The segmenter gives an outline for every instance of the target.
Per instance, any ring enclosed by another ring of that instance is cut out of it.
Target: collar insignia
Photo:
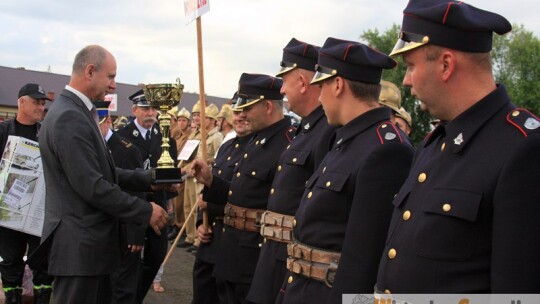
[[[394,133],[388,132],[385,135],[385,139],[388,140],[392,140],[396,138],[398,136]]]
[[[454,144],[457,145],[461,145],[459,144],[463,143],[464,139],[463,141],[463,134],[461,133],[455,138],[454,139]]]
[[[537,120],[533,118],[528,118],[525,122],[524,127],[530,130],[534,130],[540,127],[540,122]]]

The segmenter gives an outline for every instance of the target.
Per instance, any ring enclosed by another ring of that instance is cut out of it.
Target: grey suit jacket
[[[39,141],[43,163],[46,186],[46,196],[45,219],[43,230],[41,251],[48,255],[49,274],[57,276],[92,276],[109,274],[120,256],[119,229],[119,219],[129,222],[141,224],[148,222],[153,208],[148,202],[124,192],[119,188],[142,191],[148,189],[151,182],[151,171],[137,170],[124,170],[116,168],[104,141],[92,116],[82,101],[74,93],[64,90],[52,105],[42,125]]]

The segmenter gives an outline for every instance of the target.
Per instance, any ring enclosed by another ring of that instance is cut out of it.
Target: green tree
[[[514,103],[519,106],[527,109],[538,115],[540,112],[540,41],[531,31],[527,31],[523,25],[514,24],[512,32],[504,36],[494,35],[493,49],[492,51],[494,74],[496,81],[505,85]]]
[[[540,41],[531,31],[527,31],[523,25],[513,25],[513,31],[505,36],[494,35],[493,48],[492,52],[494,75],[497,82],[505,85],[513,102],[520,107],[526,108],[538,115],[540,111]],[[402,91],[402,106],[411,114],[413,121],[411,140],[415,143],[419,143],[430,130],[430,123],[432,119],[427,113],[420,110],[418,102],[410,93],[410,89],[403,87],[402,82],[406,70],[401,57],[397,55],[395,59],[398,63],[397,68],[383,72],[383,79],[395,83]],[[390,28],[381,33],[376,29],[371,29],[363,32],[360,38],[372,47],[386,54],[392,51],[399,33],[400,26],[394,23]]]
[[[411,140],[416,144],[422,141],[426,134],[431,130],[430,122],[432,119],[427,113],[420,110],[418,102],[410,93],[410,89],[403,86],[402,81],[405,75],[406,70],[401,55],[394,58],[398,63],[398,66],[391,70],[384,70],[382,77],[383,79],[394,83],[400,88],[402,97],[402,106],[411,114],[413,122],[411,137]],[[394,24],[382,34],[376,29],[364,31],[360,37],[370,46],[388,55],[392,50],[396,42],[400,29],[399,25]]]

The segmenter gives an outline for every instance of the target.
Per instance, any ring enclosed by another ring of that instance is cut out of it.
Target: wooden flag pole
[[[198,62],[199,86],[201,109],[200,115],[201,125],[201,141],[200,146],[204,160],[206,161],[207,152],[206,137],[206,125],[205,116],[206,105],[204,83],[203,57],[202,34],[201,17],[200,16],[196,18],[197,38]],[[203,226],[206,232],[208,230],[208,214],[207,210],[203,210]]]
[[[194,214],[194,213],[198,206],[198,204],[195,204],[186,218],[184,223],[181,228],[176,238],[175,239],[162,263],[163,267],[166,265],[170,257],[175,249],[177,244],[181,238],[184,231],[188,222]]]

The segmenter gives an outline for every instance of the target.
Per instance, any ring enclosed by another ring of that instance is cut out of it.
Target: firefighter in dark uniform
[[[139,281],[141,264],[140,259],[140,253],[145,243],[146,225],[139,225],[121,222],[120,226],[122,237],[120,238],[121,242],[121,258],[115,269],[111,274],[112,294],[111,303],[137,303],[137,293]],[[102,101],[96,101],[94,104],[98,114],[100,131],[106,142],[116,167],[124,169],[132,169],[141,168],[143,163],[141,154],[138,148],[134,146],[131,142],[120,136],[111,129],[112,123],[108,109],[110,102]],[[144,192],[128,192],[144,199],[147,193]]]
[[[219,252],[214,269],[215,276],[225,282],[227,297],[227,303],[248,303],[246,299],[254,273],[263,239],[259,233],[261,215],[266,209],[269,195],[281,152],[286,149],[294,135],[294,129],[290,126],[290,121],[284,118],[282,100],[283,96],[280,92],[282,80],[267,75],[243,73],[239,79],[238,99],[234,106],[235,110],[241,110],[241,116],[248,122],[254,134],[234,171],[233,180],[229,183],[217,176],[212,176],[210,170],[202,161],[196,161],[192,167],[192,172],[199,182],[205,184],[204,200],[223,204],[227,203],[224,213],[224,228],[219,246]]]
[[[226,303],[226,297],[223,281],[217,280],[212,274],[217,255],[219,254],[218,248],[223,227],[224,205],[203,201],[204,206],[200,210],[208,210],[209,223],[211,226],[209,231],[205,231],[202,219],[202,212],[198,212],[197,228],[198,236],[201,241],[201,245],[197,251],[193,271],[193,304],[209,303],[207,304]],[[219,149],[212,170],[212,174],[230,182],[233,177],[234,171],[244,153],[245,148],[250,138],[252,133],[250,128],[242,117],[241,111],[232,111],[232,127],[236,133],[236,137],[223,143]]]
[[[378,272],[377,289],[382,293],[540,293],[540,261],[536,255],[540,250],[540,206],[538,198],[539,175],[537,138],[540,131],[540,123],[534,115],[512,104],[504,86],[496,83],[493,77],[490,54],[493,33],[502,34],[511,31],[511,24],[501,15],[479,9],[462,2],[433,0],[411,0],[405,8],[400,38],[391,55],[402,55],[407,67],[403,82],[421,102],[421,108],[442,122],[419,145],[408,179],[393,201],[395,208]]]
[[[286,274],[287,244],[291,242],[293,218],[302,197],[306,182],[317,168],[329,149],[330,138],[334,132],[334,127],[329,126],[319,101],[320,87],[309,85],[315,73],[319,47],[299,41],[293,38],[284,48],[281,64],[282,68],[277,76],[283,78],[283,85],[281,90],[287,97],[290,110],[303,118],[290,145],[281,155],[268,200],[268,207],[261,221],[261,235],[265,238],[261,251],[248,298],[250,302],[274,304]]]
[[[157,110],[152,107],[147,101],[142,89],[128,97],[133,103],[132,112],[136,118],[132,122],[122,129],[118,131],[118,134],[134,144],[139,150],[142,156],[144,169],[157,167],[157,162],[161,155],[162,151],[161,145],[162,141],[162,135],[159,126],[156,122]],[[165,257],[168,246],[166,228],[162,230],[161,236],[158,236],[151,228],[147,228],[142,262],[140,283],[138,301],[142,302],[158,271]],[[176,193],[163,190],[147,194],[147,200],[156,202],[167,211],[167,201],[176,195]],[[169,138],[169,152],[173,161],[177,159],[176,143],[174,139]]]
[[[3,290],[5,294],[5,303],[12,304],[22,304],[23,279],[25,268],[24,256],[28,251],[28,256],[38,248],[41,238],[38,236],[0,226],[0,273],[3,285]],[[13,119],[0,123],[0,152],[4,154],[9,135],[23,137],[37,142],[46,101],[50,100],[41,86],[33,83],[27,83],[19,90],[17,102],[18,106],[17,116]],[[33,270],[34,298],[34,304],[49,304],[51,296],[53,277],[47,275],[47,263],[32,263],[29,267]]]
[[[278,300],[282,303],[341,303],[343,293],[372,293],[376,278],[378,260],[382,251],[392,210],[392,198],[405,180],[412,160],[413,149],[390,120],[390,109],[378,105],[382,70],[393,68],[397,62],[383,54],[357,42],[328,38],[319,52],[317,71],[311,83],[321,87],[320,99],[330,125],[339,126],[333,139],[331,149],[308,181],[293,223],[293,242],[289,244],[287,266],[289,273],[284,282],[283,292]]]
[[[132,169],[141,168],[143,164],[141,153],[131,142],[119,135],[111,129],[112,124],[108,109],[110,102],[108,101],[98,101],[93,104],[95,104],[99,119],[100,129],[104,138],[106,141],[116,166],[117,167],[125,169]]]

